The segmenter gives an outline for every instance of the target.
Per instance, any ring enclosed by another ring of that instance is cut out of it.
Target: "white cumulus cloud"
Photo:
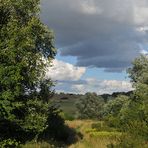
[[[79,67],[72,65],[72,64],[57,60],[56,58],[54,61],[53,59],[52,67],[48,67],[46,71],[47,71],[46,74],[47,77],[52,79],[53,80],[75,80],[75,81],[80,79],[85,72],[86,70],[87,69],[83,67]]]

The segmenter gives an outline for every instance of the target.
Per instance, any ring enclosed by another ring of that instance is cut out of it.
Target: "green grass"
[[[78,99],[72,98],[70,99],[64,100],[56,99],[54,100],[53,98],[52,102],[58,104],[60,108],[64,113],[67,118],[66,119],[70,118],[68,117],[75,118],[76,118],[77,114],[76,116],[77,110],[76,105],[75,105]]]
[[[77,109],[75,105],[75,100],[64,100],[66,101],[61,101],[60,104],[60,108],[64,111],[62,112],[68,113],[72,115],[75,114]]]

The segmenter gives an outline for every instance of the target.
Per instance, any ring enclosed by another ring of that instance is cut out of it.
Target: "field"
[[[71,148],[102,148],[106,148],[109,144],[117,142],[117,140],[120,136],[122,134],[116,131],[107,131],[107,128],[106,131],[100,129],[92,128],[92,125],[100,125],[101,122],[90,120],[75,120],[73,121],[67,121],[67,123],[69,126],[74,128],[82,133],[83,137],[83,139],[82,139],[76,143],[68,147]]]
[[[56,94],[52,99],[51,101],[53,101],[51,102],[57,105],[59,105],[59,107],[64,113],[66,117],[66,119],[70,119],[70,118],[74,119],[77,115],[76,116],[77,111],[76,104],[82,96],[80,95],[67,95],[69,94],[63,95],[58,95]]]
[[[66,121],[66,124],[70,126],[68,127],[74,128],[76,131],[81,133],[82,134],[82,138],[81,138],[75,143],[71,145],[67,146],[60,147],[63,148],[106,148],[107,146],[108,145],[112,143],[116,143],[121,135],[122,134],[118,132],[113,129],[101,129],[95,128],[91,125],[98,125],[103,124],[102,122],[91,120],[75,120],[71,121]],[[55,146],[52,146],[44,142],[43,143],[33,144],[28,144],[23,148],[52,148]],[[59,145],[58,148],[60,148]]]

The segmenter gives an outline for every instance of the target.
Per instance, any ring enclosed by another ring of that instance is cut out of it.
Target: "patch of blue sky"
[[[129,81],[128,75],[126,71],[120,72],[105,72],[103,68],[94,68],[96,67],[91,68],[93,67],[89,68],[90,67],[86,68],[86,72],[85,73],[81,78],[82,79],[93,78],[99,80],[118,80],[125,81],[125,80]],[[75,65],[77,62],[77,58],[73,56],[61,56],[60,54],[60,50],[61,50],[63,49],[58,49],[58,52],[56,56],[56,59],[61,61]]]
[[[56,59],[62,61],[67,62],[65,63],[69,63],[75,65],[77,61],[77,58],[73,56],[60,56],[60,52],[59,50],[56,56]]]
[[[126,71],[120,72],[122,73],[116,72],[105,72],[103,68],[87,68],[86,72],[85,73],[82,78],[83,79],[90,78],[94,78],[100,80],[122,80],[120,81],[124,80],[122,81],[126,80],[129,81],[128,75],[127,75]]]

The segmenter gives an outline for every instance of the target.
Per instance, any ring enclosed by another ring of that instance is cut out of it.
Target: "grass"
[[[107,148],[107,144],[108,145],[111,143],[116,143],[121,135],[121,133],[117,131],[106,131],[102,131],[98,129],[92,128],[92,125],[101,123],[102,126],[102,123],[98,121],[90,120],[74,120],[72,121],[66,121],[66,124],[70,127],[76,129],[76,131],[81,132],[83,136],[84,137],[77,142],[69,146],[65,147],[57,147],[60,148],[94,148]],[[43,143],[30,143],[24,146],[23,148],[54,148],[54,146],[49,144],[45,142],[41,142]]]
[[[67,124],[72,127],[76,129],[82,133],[84,137],[83,138],[83,139],[74,144],[69,147],[70,148],[105,148],[111,143],[115,143],[119,140],[118,139],[121,135],[121,133],[116,131],[110,132],[112,131],[99,131],[96,129],[92,128],[92,125],[95,124],[99,123],[98,121],[88,120],[76,120],[72,121],[67,121]]]
[[[100,132],[96,131],[95,132],[93,131],[89,133],[91,137],[95,137],[106,138],[113,138],[120,137],[122,134],[119,132],[114,132],[102,131],[98,131]]]
[[[54,104],[55,102],[57,104],[61,107],[59,107],[64,113],[65,114],[68,116],[72,116],[74,119],[76,116],[76,114],[77,110],[76,105],[75,105],[78,99],[70,98],[72,99],[65,100],[61,100],[57,99],[53,100],[55,99],[52,100]]]
[[[55,147],[45,142],[41,142],[43,143],[29,143],[22,147],[25,148],[53,148]]]

